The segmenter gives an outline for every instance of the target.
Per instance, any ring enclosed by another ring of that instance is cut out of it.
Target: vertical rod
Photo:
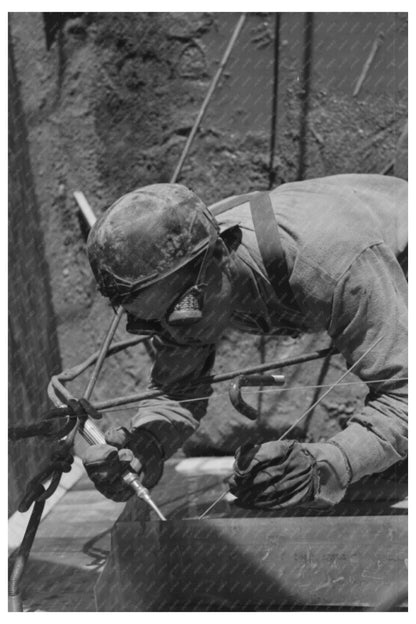
[[[119,306],[114,317],[113,318],[102,345],[95,365],[88,383],[84,393],[84,398],[89,399],[92,393],[106,356],[112,340],[119,324],[122,315],[124,311],[121,305]]]
[[[280,30],[280,13],[275,13],[274,46],[273,82],[272,103],[271,130],[270,152],[269,169],[269,189],[273,188],[275,184],[274,161],[277,132],[277,119],[278,97],[279,67]]]
[[[86,222],[89,229],[92,228],[96,221],[96,217],[92,209],[83,192],[79,191],[74,191],[73,195]]]
[[[244,24],[246,17],[246,13],[242,13],[236,25],[217,71],[211,83],[205,98],[187,140],[179,161],[170,182],[173,183],[177,180],[182,168],[184,162],[203,117],[223,71],[239,34]]]
[[[84,398],[89,399],[92,393],[105,359],[112,340],[119,324],[123,311],[122,306],[119,306],[111,322],[103,343],[101,347],[92,373],[84,392]],[[78,191],[74,192],[74,196],[83,215],[87,223],[89,228],[92,228],[96,221],[96,217],[93,210],[82,192]]]
[[[359,77],[353,93],[353,97],[357,96],[367,75],[376,55],[377,51],[381,44],[384,36],[383,33],[379,33],[373,43],[369,56],[366,61],[364,65],[361,73]]]
[[[301,108],[300,147],[297,179],[302,180],[305,174],[306,158],[306,139],[308,115],[310,104],[310,92],[312,67],[313,47],[314,13],[305,13],[304,32],[304,47],[302,75]]]
[[[275,184],[274,159],[276,145],[277,129],[278,90],[279,74],[279,60],[280,38],[280,13],[275,13],[274,41],[274,51],[273,74],[272,101],[271,126],[270,151],[269,168],[269,182],[268,187],[270,191]],[[259,348],[260,363],[263,364],[266,359],[266,339],[263,335],[260,337]],[[263,393],[259,392],[257,400],[257,406],[258,416],[260,417],[263,404]],[[263,388],[260,385],[260,390]]]

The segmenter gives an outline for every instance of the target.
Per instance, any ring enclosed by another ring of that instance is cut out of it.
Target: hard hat
[[[121,301],[183,267],[205,251],[204,258],[212,251],[219,236],[219,226],[203,202],[191,191],[181,184],[166,184],[151,185],[137,189],[121,197],[99,218],[90,231],[87,246],[89,260],[101,293],[114,301]]]

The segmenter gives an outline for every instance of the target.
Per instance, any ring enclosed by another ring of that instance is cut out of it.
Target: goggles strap
[[[170,325],[186,326],[191,325],[199,321],[202,317],[202,313],[204,302],[205,289],[207,284],[205,279],[208,264],[213,255],[217,237],[214,238],[209,243],[204,253],[195,283],[182,294],[168,314],[167,321]]]
[[[205,282],[206,273],[209,261],[210,261],[213,255],[215,246],[219,236],[215,236],[215,238],[212,238],[207,247],[204,253],[196,281],[195,282],[195,286],[202,286]]]

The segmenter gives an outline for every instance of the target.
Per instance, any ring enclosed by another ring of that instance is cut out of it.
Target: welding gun
[[[161,520],[166,521],[166,519],[152,499],[147,488],[143,486],[137,473],[130,468],[123,473],[121,477],[125,484],[129,486],[139,498],[143,499],[155,512]],[[99,444],[106,444],[105,437],[101,431],[90,418],[86,418],[79,424],[78,432],[88,444],[92,445]]]

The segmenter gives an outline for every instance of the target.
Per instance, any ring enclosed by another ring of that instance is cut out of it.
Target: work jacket
[[[347,427],[331,439],[343,452],[353,482],[368,474],[382,471],[407,455],[407,282],[397,258],[407,247],[407,183],[397,178],[377,175],[348,174],[284,184],[269,193],[286,260],[292,302],[274,291],[263,262],[255,232],[249,203],[245,195],[236,206],[216,217],[222,234],[238,226],[242,234],[241,243],[235,252],[236,274],[233,279],[238,288],[240,270],[242,283],[247,295],[243,308],[230,310],[230,325],[252,332],[263,333],[287,333],[296,330],[326,330],[350,367],[357,361],[354,373],[370,387],[364,407],[352,417]],[[210,373],[214,362],[216,344],[224,329],[219,326],[217,335],[206,341],[197,324],[185,331],[179,327],[166,328],[154,341],[156,360],[152,369],[151,386],[167,391],[163,397],[143,403],[132,424],[152,430],[161,440],[167,458],[195,431],[206,410],[211,388],[206,385],[195,385],[195,380]],[[309,444],[308,449],[321,461],[325,461],[325,446]],[[375,343],[374,347],[363,357],[364,353]],[[217,212],[220,202],[212,208]]]

